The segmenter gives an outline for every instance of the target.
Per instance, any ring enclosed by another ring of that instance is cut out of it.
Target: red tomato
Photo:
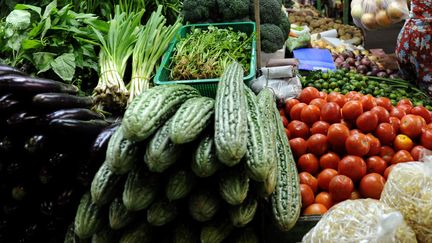
[[[351,100],[353,101],[348,101],[342,108],[342,114],[344,119],[349,120],[354,120],[363,113],[363,109],[362,104],[360,101],[356,100]]]
[[[382,146],[380,150],[380,152],[379,156],[389,164],[391,161],[395,153],[395,151],[389,146]]]
[[[325,153],[327,152],[328,148],[327,138],[325,135],[321,134],[315,134],[311,136],[310,137],[307,141],[307,147],[309,152],[314,154],[318,156],[320,156]]]
[[[359,134],[362,133],[360,130],[356,129],[352,129],[351,131],[350,129],[349,135]]]
[[[375,134],[378,138],[382,144],[391,144],[396,136],[396,134],[393,127],[390,123],[380,123],[376,129]]]
[[[305,208],[312,204],[313,204],[315,199],[314,194],[312,190],[308,185],[304,184],[300,184],[301,193],[302,201],[302,208]]]
[[[342,175],[345,175],[352,179],[354,182],[358,181],[366,174],[367,170],[367,166],[363,159],[362,158],[358,156],[348,155],[341,159],[341,160],[338,165],[338,173]]]
[[[413,107],[408,105],[398,105],[397,108],[402,111],[406,113],[404,114],[410,114],[411,111]]]
[[[367,169],[367,173],[377,173],[382,175],[387,167],[387,162],[380,157],[378,156],[371,156],[373,157],[369,157],[366,161]]]
[[[401,120],[400,127],[400,131],[411,138],[415,138],[420,135],[421,135],[422,131],[422,129],[425,125],[424,119],[420,116],[408,114],[404,116]]]
[[[327,135],[328,129],[330,126],[330,124],[324,121],[316,121],[312,126],[310,130],[311,132],[311,134],[315,134],[319,133],[322,134]]]
[[[354,155],[362,157],[368,153],[370,148],[369,140],[366,135],[359,133],[360,134],[355,134],[351,135],[346,139],[345,146],[346,150],[349,155]]]
[[[375,130],[378,124],[378,116],[374,113],[370,111],[366,111],[356,119],[356,124],[358,129],[365,133],[371,132]]]
[[[334,152],[330,152],[321,156],[320,161],[319,161],[321,169],[325,169],[329,168],[337,170],[339,161],[340,161],[340,157],[335,153]]]
[[[344,125],[339,123],[335,123],[330,126],[328,130],[327,137],[329,144],[330,144],[334,147],[345,147],[345,142],[349,135],[349,129]]]
[[[289,140],[290,146],[294,156],[297,158],[299,158],[299,157],[307,152],[307,141],[300,137],[298,137]]]
[[[346,100],[345,96],[337,92],[331,92],[327,97],[327,102],[333,102],[337,103],[340,107],[343,107],[346,102]]]
[[[361,94],[356,91],[352,91],[348,92],[345,96],[347,99],[347,101],[356,100],[361,100],[362,94]]]
[[[323,205],[318,203],[315,203],[310,205],[303,211],[304,216],[305,215],[322,215],[326,213],[328,209]]]
[[[370,173],[372,174],[368,174],[361,179],[360,184],[360,191],[361,195],[365,198],[371,198],[379,200],[384,187],[385,181],[384,177],[382,175],[375,173]]]
[[[301,120],[306,123],[306,124],[311,125],[317,121],[319,121],[321,112],[319,107],[314,105],[308,105],[304,107],[301,112]]]
[[[318,185],[320,189],[324,190],[328,190],[329,188],[329,184],[333,177],[334,177],[339,174],[338,173],[337,171],[333,169],[327,168],[320,172],[317,178],[318,180]]]
[[[422,154],[428,150],[423,146],[419,145],[418,145],[414,147],[413,147],[410,152],[414,160],[415,161],[419,161],[419,159],[424,155]]]
[[[370,110],[377,105],[373,96],[369,94],[368,95],[364,95],[360,100],[363,106],[363,110],[365,111],[369,111]]]
[[[393,147],[394,145],[395,150],[406,150],[410,151],[413,148],[414,144],[412,140],[407,136],[402,134],[400,134],[396,136],[393,142]]]
[[[303,103],[299,103],[295,105],[291,108],[289,115],[290,114],[291,121],[292,120],[301,120],[301,112],[303,108],[307,106],[307,104]]]
[[[387,181],[388,179],[388,177],[391,172],[391,171],[396,165],[397,164],[392,164],[394,165],[389,165],[391,166],[387,167],[384,173],[384,177]]]
[[[393,126],[395,133],[399,133],[400,123],[400,119],[396,117],[390,117],[389,119],[389,123]]]
[[[279,113],[281,117],[285,117],[285,113],[284,109],[279,109]]]
[[[321,192],[317,195],[316,195],[315,199],[315,203],[323,204],[327,209],[330,209],[333,205],[334,203],[332,199],[330,194],[327,192],[323,192],[325,191]]]
[[[316,88],[312,87],[305,87],[301,92],[299,96],[299,101],[304,103],[309,104],[310,101],[316,98],[319,98],[320,96],[319,92]]]
[[[391,111],[393,107],[393,106],[390,99],[385,97],[378,97],[380,98],[375,98],[375,103],[376,101],[377,106],[384,107],[388,112],[392,112]]]
[[[286,135],[289,140],[291,138],[291,134],[289,130],[286,128],[284,128],[285,132]]]
[[[291,122],[290,122],[287,128],[288,128],[289,131],[291,135],[290,138],[294,138],[301,137],[305,139],[308,139],[309,135],[309,129],[307,125],[303,122],[295,120]]]
[[[291,110],[293,106],[300,103],[299,100],[295,99],[289,99],[285,101],[285,108],[284,106],[285,115],[289,115]]]
[[[287,127],[289,123],[286,117],[282,116],[280,116],[282,120],[283,124],[285,128]]]
[[[329,192],[334,202],[339,202],[350,198],[352,193],[354,189],[354,185],[352,180],[348,177],[343,175],[338,175],[334,177],[330,180],[329,187]]]
[[[430,150],[432,150],[432,129],[430,128],[424,130],[421,136],[421,145]]]
[[[340,123],[344,125],[349,129],[352,129],[354,125],[352,124],[356,121],[348,121],[344,119],[342,119]]]
[[[299,174],[300,182],[301,184],[305,184],[309,186],[315,194],[317,193],[318,189],[318,180],[314,176],[307,172],[302,172]]]
[[[414,115],[418,115],[424,118],[426,123],[430,123],[432,119],[430,112],[423,106],[417,106],[413,108],[412,108],[410,112],[410,113]]]
[[[413,107],[413,103],[411,102],[412,101],[406,98],[403,99],[401,99],[397,104],[397,106],[404,105],[408,105],[412,107]]]
[[[355,190],[351,193],[351,195],[349,199],[352,200],[361,199],[361,196],[359,191]]]
[[[318,173],[319,169],[319,161],[317,157],[313,154],[309,153],[301,156],[298,161],[298,166],[301,172],[307,172],[313,175]]]
[[[391,163],[394,164],[406,162],[410,162],[415,160],[413,158],[410,153],[411,152],[409,152],[405,150],[400,150],[396,152],[392,159]]]
[[[327,103],[327,101],[325,99],[321,98],[316,98],[312,100],[309,104],[310,105],[315,105],[319,107],[321,109],[323,105]]]
[[[402,119],[406,114],[406,112],[401,109],[396,108],[398,107],[393,107],[390,113],[391,118],[392,117],[396,117],[400,119]]]
[[[371,156],[379,154],[381,146],[380,140],[371,134],[370,133],[366,135],[369,141],[370,148],[368,153],[367,156]]]
[[[375,113],[378,117],[378,123],[389,122],[390,114],[386,109],[380,106],[376,106],[371,109],[371,112]]]
[[[323,92],[319,92],[319,98],[321,98],[325,100],[327,100],[327,93]]]
[[[333,102],[329,102],[325,104],[324,104],[321,110],[321,119],[331,124],[333,123],[337,123],[341,121],[341,112],[340,107],[337,103]]]

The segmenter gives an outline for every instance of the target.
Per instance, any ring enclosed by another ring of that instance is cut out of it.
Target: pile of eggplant
[[[104,160],[107,143],[114,130],[115,122],[109,121],[99,114],[91,110],[93,102],[91,97],[82,97],[77,95],[78,89],[74,86],[56,81],[31,77],[11,67],[0,65],[0,242],[62,242],[67,228],[67,224],[72,220],[82,194],[88,190],[93,176]]]

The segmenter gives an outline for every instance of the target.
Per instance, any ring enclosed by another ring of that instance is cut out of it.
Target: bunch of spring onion
[[[156,66],[176,33],[181,26],[181,20],[179,17],[173,25],[166,26],[166,19],[162,14],[162,7],[160,4],[156,11],[152,13],[148,21],[139,34],[132,56],[132,74],[131,81],[128,86],[129,94],[129,103],[137,96],[150,87],[150,81],[154,74]]]
[[[114,17],[108,23],[108,31],[106,32],[101,28],[92,28],[99,40],[101,48],[99,60],[100,71],[98,84],[94,91],[94,95],[96,103],[97,109],[106,111],[115,112],[121,111],[126,107],[128,96],[128,91],[123,79],[128,59],[132,55],[135,43],[137,39],[140,28],[140,22],[144,11],[133,13],[127,13],[120,10],[120,6],[116,5]]]

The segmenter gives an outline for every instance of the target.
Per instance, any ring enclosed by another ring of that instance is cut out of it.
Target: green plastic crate
[[[225,28],[230,27],[234,30],[243,32],[249,35],[253,34],[252,42],[250,66],[250,70],[248,75],[244,76],[244,82],[247,84],[254,79],[256,72],[256,45],[255,34],[256,28],[254,22],[233,22],[229,23],[219,23],[197,24],[185,25],[179,30],[175,38],[171,43],[162,59],[161,65],[158,69],[153,82],[157,85],[172,84],[187,84],[192,86],[198,90],[202,96],[215,97],[219,78],[190,80],[169,80],[170,71],[169,67],[175,46],[179,39],[185,36],[193,27],[198,28],[206,28],[209,26],[215,26],[219,28]]]

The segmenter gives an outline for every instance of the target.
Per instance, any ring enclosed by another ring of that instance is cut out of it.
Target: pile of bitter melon
[[[221,242],[227,240],[234,242],[260,242],[258,211],[260,201],[270,200],[276,225],[285,232],[294,226],[300,214],[301,204],[299,184],[296,168],[271,90],[265,89],[256,96],[243,82],[243,70],[239,64],[233,63],[225,71],[218,86],[216,99],[200,96],[198,91],[190,86],[180,84],[158,86],[144,92],[131,103],[124,115],[122,122],[109,141],[105,161],[93,179],[91,190],[82,197],[75,219],[66,236],[66,241],[91,239],[95,242]]]

